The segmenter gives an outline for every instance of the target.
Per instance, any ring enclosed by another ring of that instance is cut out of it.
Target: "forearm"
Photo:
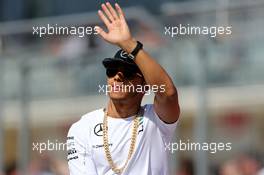
[[[171,96],[177,94],[176,89],[171,79],[165,70],[143,49],[138,52],[138,53],[135,59],[135,63],[137,64],[144,76],[146,83],[152,86],[154,85],[159,87],[163,86],[165,90],[164,93],[158,93],[161,95]],[[132,51],[136,46],[136,40],[132,39],[130,40],[120,44],[119,45],[121,48],[129,53],[133,52]]]

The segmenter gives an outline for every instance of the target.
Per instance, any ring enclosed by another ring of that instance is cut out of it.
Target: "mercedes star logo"
[[[103,136],[103,123],[98,123],[94,128],[94,134],[97,136]]]

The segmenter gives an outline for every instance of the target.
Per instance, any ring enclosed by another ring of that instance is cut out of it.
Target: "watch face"
[[[128,56],[129,58],[134,60],[135,56],[130,53],[129,55],[128,53]]]

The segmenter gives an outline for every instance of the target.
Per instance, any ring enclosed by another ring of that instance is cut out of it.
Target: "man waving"
[[[105,107],[88,113],[77,122],[72,125],[68,134],[68,162],[71,175],[112,175],[116,174],[129,175],[168,175],[168,166],[167,153],[165,149],[165,143],[168,143],[173,135],[180,112],[177,90],[168,74],[143,48],[143,44],[132,37],[123,12],[117,2],[113,8],[109,2],[102,4],[102,10],[98,10],[98,15],[107,28],[107,32],[97,26],[97,32],[106,42],[120,47],[114,57],[104,59],[103,64],[106,70],[107,84],[110,89],[108,93],[109,99]],[[141,90],[147,85],[151,88],[155,86],[155,97],[152,104],[140,105],[145,92]]]

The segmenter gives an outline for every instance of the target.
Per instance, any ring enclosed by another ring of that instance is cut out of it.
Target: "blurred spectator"
[[[45,154],[42,154],[35,160],[31,162],[29,169],[30,174],[33,175],[53,175],[52,170],[51,172],[52,161],[50,157],[47,153],[43,153]]]
[[[8,167],[7,165],[6,171],[6,175],[19,175],[17,168],[16,163],[11,163]]]
[[[66,162],[58,160],[57,160],[48,154],[46,153],[42,154],[36,159],[37,160],[32,161],[29,167],[29,169],[30,175],[69,175],[68,171],[67,162],[65,161]]]
[[[190,159],[184,159],[182,160],[181,160],[180,164],[180,168],[178,172],[177,171],[176,175],[194,175],[194,168],[193,161]]]
[[[220,168],[219,175],[264,175],[264,169],[261,169],[261,162],[257,155],[258,154],[252,154],[246,153],[248,154],[243,154],[241,155],[237,158],[233,160],[230,160],[224,163]]]
[[[238,164],[236,160],[230,160],[226,162],[220,167],[220,170],[219,175],[242,175],[242,174],[239,168]]]
[[[68,166],[67,162],[66,161],[56,160],[54,162],[53,172],[54,171],[56,175],[69,175]]]
[[[261,163],[257,156],[254,154],[246,154],[242,156],[239,159],[239,164],[240,168],[243,173],[243,175],[258,175],[256,174],[260,171],[261,167]]]

